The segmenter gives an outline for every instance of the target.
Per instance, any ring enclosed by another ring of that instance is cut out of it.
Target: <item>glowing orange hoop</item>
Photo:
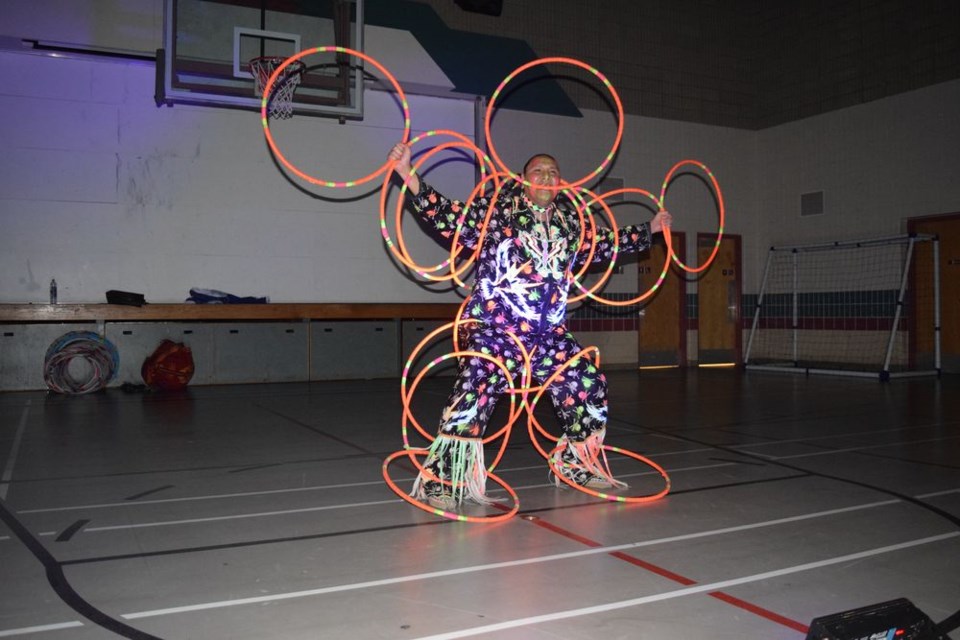
[[[538,452],[542,457],[547,458],[549,454],[541,447],[536,437],[537,432],[547,440],[555,442],[558,438],[545,430],[535,416],[535,408],[542,396],[553,383],[575,362],[593,352],[594,366],[599,366],[599,349],[595,346],[588,346],[572,356],[560,366],[538,387],[534,390],[535,394],[532,401],[527,402],[528,422],[528,430],[531,441]]]
[[[513,375],[500,359],[477,351],[459,350],[436,358],[425,366],[417,375],[408,389],[407,384],[409,373],[420,351],[438,334],[452,329],[455,331],[460,325],[477,321],[469,319],[459,320],[445,324],[433,330],[414,348],[407,360],[401,376],[401,399],[403,407],[402,434],[404,446],[410,448],[407,426],[408,422],[413,425],[417,432],[430,443],[436,438],[426,431],[413,416],[410,406],[413,394],[423,378],[433,367],[448,359],[464,357],[475,357],[487,360],[500,368],[508,383],[511,406],[510,414],[506,425],[491,435],[483,438],[483,443],[486,444],[503,435],[504,443],[494,462],[488,468],[493,469],[502,457],[512,426],[522,411],[523,404],[516,408],[516,388],[513,382]]]
[[[613,502],[634,503],[642,503],[655,501],[667,495],[671,488],[671,482],[669,476],[663,468],[646,457],[626,449],[605,444],[601,445],[604,451],[609,451],[635,459],[649,466],[659,473],[664,480],[665,486],[660,491],[653,494],[638,496],[620,496],[594,490],[577,484],[568,478],[561,472],[556,455],[566,446],[562,444],[550,452],[547,458],[548,463],[554,474],[570,487],[589,495]]]
[[[433,281],[455,280],[459,285],[464,286],[457,276],[470,268],[480,249],[480,241],[474,252],[458,270],[455,266],[455,261],[462,248],[457,246],[463,218],[458,223],[453,237],[449,259],[431,267],[426,267],[415,262],[410,256],[403,239],[401,220],[404,207],[404,196],[407,190],[406,180],[417,172],[420,166],[434,154],[451,147],[465,147],[473,151],[481,163],[481,171],[485,173],[487,164],[493,163],[479,148],[463,135],[452,131],[440,130],[428,132],[414,138],[409,144],[413,144],[427,137],[444,134],[454,137],[456,141],[443,143],[427,151],[410,170],[410,176],[404,176],[404,182],[396,205],[395,214],[396,244],[391,238],[386,226],[386,205],[391,171],[395,162],[388,161],[390,169],[385,176],[380,199],[380,221],[381,233],[389,249],[399,261],[425,279]],[[476,186],[463,206],[461,211],[465,213],[482,190],[487,181],[494,180],[495,189],[499,190],[501,173],[493,173],[486,177]],[[492,214],[496,201],[492,197],[486,214],[485,223]],[[432,275],[432,274],[450,265],[450,272],[445,275]],[[485,231],[485,226],[481,233],[481,242]]]
[[[394,76],[375,59],[361,52],[338,46],[322,46],[302,51],[288,58],[273,71],[264,89],[261,104],[261,120],[267,142],[273,154],[286,168],[305,181],[321,186],[335,188],[348,188],[363,184],[372,180],[389,168],[391,161],[387,161],[375,171],[361,178],[350,181],[336,182],[314,177],[302,171],[287,159],[280,151],[270,131],[268,114],[270,95],[278,78],[288,66],[309,55],[328,52],[344,53],[361,59],[376,67],[391,83],[400,101],[404,116],[404,129],[402,141],[406,142],[410,135],[410,121],[409,106],[402,88]]]
[[[709,178],[715,192],[717,199],[719,214],[718,230],[713,250],[706,261],[698,267],[689,267],[680,260],[670,247],[668,253],[673,261],[682,269],[691,273],[698,273],[706,269],[716,257],[720,247],[724,229],[725,217],[725,207],[723,197],[718,182],[708,167],[704,164],[695,160],[682,160],[674,165],[668,172],[663,181],[658,204],[661,209],[665,208],[664,202],[669,185],[678,169],[687,165],[696,166],[703,170]],[[665,232],[665,238],[670,237]]]
[[[415,499],[399,488],[389,475],[389,465],[398,457],[406,455],[413,460],[415,455],[427,455],[429,451],[422,449],[414,449],[410,450],[402,450],[395,452],[386,458],[382,466],[383,478],[390,489],[405,501],[422,510],[441,517],[461,522],[490,523],[504,521],[513,517],[519,511],[519,499],[515,491],[507,483],[491,472],[486,473],[488,477],[492,479],[503,488],[510,496],[513,502],[512,508],[500,514],[489,516],[469,516],[436,508],[430,505]],[[423,468],[418,463],[414,462],[415,466]]]
[[[590,222],[591,243],[587,255],[580,270],[576,274],[572,274],[571,281],[582,293],[568,298],[568,303],[576,302],[586,297],[590,296],[604,285],[613,272],[619,251],[619,233],[615,218],[610,208],[604,201],[591,191],[582,187],[579,189],[595,199],[578,206],[578,212],[582,225],[585,218]],[[609,221],[613,240],[613,246],[609,263],[603,274],[589,290],[584,289],[579,280],[591,266],[596,249],[598,228],[593,214],[590,209],[590,205],[598,201],[603,208]],[[582,233],[581,238],[581,244],[584,238]],[[585,212],[586,216],[582,213],[581,209]]]
[[[587,70],[599,79],[607,88],[617,108],[618,124],[616,136],[612,147],[601,164],[590,173],[578,180],[551,187],[539,184],[537,188],[551,189],[556,191],[581,185],[598,175],[609,165],[617,151],[622,138],[624,123],[624,110],[619,96],[612,84],[599,70],[575,59],[564,57],[548,57],[535,60],[520,66],[508,75],[495,90],[491,97],[487,107],[485,121],[485,135],[490,154],[501,170],[511,175],[525,186],[532,186],[522,175],[511,171],[501,159],[494,146],[490,129],[492,117],[497,99],[505,86],[519,74],[533,67],[553,63],[572,65]]]
[[[451,264],[450,278],[460,287],[467,288],[460,275],[468,271],[476,260],[480,253],[487,233],[488,224],[493,212],[502,187],[499,179],[509,176],[500,172],[495,172],[481,180],[474,188],[464,206],[472,205],[473,200],[482,193],[487,181],[494,180],[494,191],[490,197],[490,203],[480,227],[480,231],[476,243],[476,248],[472,255],[464,261],[461,267],[457,268],[455,262],[455,255],[464,220],[462,218],[458,223],[452,239],[450,260]]]
[[[604,75],[595,69],[574,59],[555,57],[536,60],[519,67],[506,77],[493,93],[486,110],[485,127],[489,157],[466,137],[451,131],[431,131],[415,138],[410,144],[434,135],[445,134],[455,138],[428,151],[411,169],[404,181],[396,211],[396,244],[387,232],[386,217],[387,194],[395,161],[389,160],[376,172],[357,181],[337,183],[315,179],[296,170],[277,150],[269,131],[266,108],[269,91],[282,69],[278,68],[267,84],[261,115],[268,142],[280,161],[300,177],[316,184],[333,187],[348,187],[364,183],[386,170],[381,198],[381,233],[397,260],[423,277],[435,281],[451,279],[461,286],[465,286],[459,277],[475,262],[485,237],[488,223],[501,189],[500,178],[511,177],[524,186],[532,186],[523,176],[511,171],[500,158],[492,141],[491,124],[496,103],[506,85],[523,72],[535,66],[555,63],[573,65],[593,73],[607,88],[616,106],[618,125],[612,148],[598,167],[579,180],[546,187],[556,193],[567,192],[576,207],[581,226],[580,247],[584,242],[588,224],[594,238],[588,250],[584,268],[570,279],[583,295],[569,298],[571,302],[587,297],[612,306],[626,306],[640,302],[655,292],[663,282],[671,260],[686,271],[697,272],[705,270],[716,256],[722,236],[725,212],[719,185],[707,167],[698,161],[686,160],[676,164],[665,177],[658,199],[644,189],[622,188],[599,196],[580,186],[603,172],[612,161],[622,140],[624,114],[619,95]],[[574,362],[591,354],[595,366],[600,366],[597,347],[588,347],[568,359],[540,384],[533,385],[532,356],[517,336],[507,333],[516,342],[522,356],[522,369],[511,371],[504,360],[478,351],[460,349],[459,328],[479,320],[462,318],[465,308],[462,304],[455,320],[431,332],[411,353],[402,374],[401,389],[404,449],[391,454],[383,463],[383,477],[390,488],[405,501],[434,515],[461,522],[493,522],[507,520],[518,512],[519,502],[516,492],[493,472],[505,452],[513,425],[523,411],[527,412],[531,440],[539,454],[547,460],[551,469],[563,482],[584,493],[614,502],[651,502],[667,495],[671,486],[670,478],[662,467],[643,456],[625,449],[602,443],[599,456],[606,465],[606,452],[612,452],[647,464],[664,478],[664,488],[653,495],[620,496],[581,487],[563,475],[558,455],[564,444],[547,451],[539,442],[539,436],[556,442],[557,438],[546,431],[533,414],[540,399]],[[432,368],[447,360],[462,357],[485,359],[490,370],[498,367],[507,379],[511,405],[507,423],[493,434],[479,439],[484,445],[501,436],[504,440],[493,462],[487,467],[487,476],[505,489],[513,501],[513,508],[492,516],[468,516],[435,508],[410,496],[399,488],[389,476],[389,464],[404,454],[425,478],[450,484],[427,470],[416,458],[429,455],[429,449],[411,447],[407,425],[412,424],[419,434],[429,441],[436,439],[416,421],[411,409],[412,397],[423,378]],[[611,275],[619,250],[619,232],[615,218],[605,200],[614,195],[633,193],[648,197],[662,212],[668,187],[678,169],[687,165],[699,166],[710,177],[719,205],[719,224],[716,245],[706,264],[694,269],[683,264],[674,252],[670,228],[663,228],[667,249],[661,276],[649,290],[632,300],[621,301],[608,300],[594,294]],[[407,181],[432,154],[451,147],[467,147],[477,155],[484,175],[465,202],[455,225],[449,259],[433,267],[423,267],[412,260],[403,240],[401,218]],[[613,245],[610,265],[599,281],[588,292],[579,282],[595,253],[597,226],[590,208],[597,204],[602,207],[610,223]],[[485,190],[492,179],[494,192],[480,228],[476,251],[464,259],[458,241],[466,219],[465,213]],[[455,350],[429,362],[408,385],[412,364],[424,346],[439,333],[452,329]],[[409,107],[394,77],[375,61],[360,53],[338,47],[321,47],[303,52],[286,61],[285,65],[311,53],[334,51],[356,55],[377,67],[396,87],[405,115],[404,145],[409,138]],[[436,275],[447,266],[451,267],[448,274]],[[486,176],[490,164],[494,169]]]
[[[625,193],[635,193],[648,198],[661,209],[661,201],[648,191],[638,188],[627,187],[610,191],[596,197],[588,203],[588,207],[595,202],[601,203],[610,218],[612,231],[615,241],[615,250],[609,266],[602,279],[592,288],[587,292],[576,278],[573,283],[584,295],[570,298],[571,301],[579,300],[584,297],[588,297],[601,303],[612,306],[628,306],[639,303],[653,294],[662,284],[668,272],[670,260],[675,257],[672,245],[672,237],[668,227],[664,227],[662,231],[666,245],[665,257],[661,272],[655,283],[646,291],[635,298],[621,301],[604,298],[593,293],[612,270],[616,256],[616,247],[618,247],[618,230],[610,208],[605,203],[606,198]]]

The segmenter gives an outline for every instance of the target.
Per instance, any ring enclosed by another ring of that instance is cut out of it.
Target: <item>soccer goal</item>
[[[745,368],[752,369],[874,377],[885,380],[895,377],[940,374],[939,244],[935,235],[913,234],[874,239],[793,246],[774,246],[769,249],[744,356]]]

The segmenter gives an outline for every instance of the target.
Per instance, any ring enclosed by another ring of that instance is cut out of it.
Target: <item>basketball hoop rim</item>
[[[251,74],[255,76],[258,74],[258,69],[263,68],[269,68],[265,78],[268,79],[271,73],[285,61],[288,57],[280,56],[258,56],[249,60],[248,64],[251,70]],[[285,70],[284,77],[301,73],[306,69],[306,64],[299,60],[296,60],[291,62]]]
[[[293,60],[284,66],[275,83],[270,105],[270,115],[281,118],[289,118],[293,112],[293,95],[307,66],[301,60]],[[259,56],[249,60],[250,73],[254,81],[254,94],[260,98],[274,71],[286,63],[289,58],[282,56]]]

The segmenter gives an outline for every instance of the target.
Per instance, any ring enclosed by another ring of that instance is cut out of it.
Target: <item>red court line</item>
[[[800,632],[804,634],[808,633],[810,627],[799,622],[730,595],[723,592],[718,591],[716,592],[710,592],[709,595],[732,605]]]
[[[708,595],[760,617],[805,634],[810,630],[807,625],[720,591],[708,593]],[[607,554],[619,559],[685,586],[696,585],[696,581],[620,551]],[[540,527],[589,547],[598,548],[604,546],[600,543],[579,535],[556,525],[537,518],[531,518],[527,520]]]
[[[621,552],[611,552],[611,556],[617,558],[661,576],[689,587],[697,583],[696,581],[669,571],[663,568],[625,553]]]

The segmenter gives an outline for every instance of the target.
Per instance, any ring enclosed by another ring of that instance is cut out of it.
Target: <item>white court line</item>
[[[535,616],[446,633],[420,637],[418,640],[450,640],[484,634],[536,624],[607,612],[676,598],[700,593],[722,590],[727,588],[861,559],[940,541],[960,535],[960,531],[951,533],[920,539],[829,559],[727,580],[694,586],[628,600]]]
[[[197,604],[129,614],[122,616],[131,619],[250,604],[314,596],[457,575],[584,557],[707,537],[790,523],[895,504],[900,500],[887,500],[766,521],[651,540],[601,547],[596,547],[569,552],[536,557],[412,575],[301,591]]]
[[[224,494],[138,501],[130,501],[32,509],[17,510],[17,514],[26,514],[45,513],[91,509],[125,507],[182,502],[268,495],[360,487],[375,485],[383,485],[383,480],[333,485],[318,485],[307,487]],[[739,463],[720,463],[718,464],[684,467],[668,470],[670,474],[720,467],[734,466]],[[660,475],[655,471],[646,471],[630,474],[626,474],[617,477],[629,478],[647,475]],[[537,484],[513,487],[516,490],[549,487],[554,486],[549,483]],[[365,506],[371,504],[385,504],[391,501],[356,503],[360,506]],[[500,471],[501,475],[507,471],[515,473],[519,468]],[[490,493],[503,492],[503,489],[492,489]],[[541,470],[542,466],[527,468]]]
[[[869,430],[864,431],[799,438],[767,441],[761,442],[736,445],[726,445],[732,449],[739,449],[763,446],[767,446],[834,439],[863,436],[871,436],[884,433],[897,432],[903,432],[927,428],[937,428],[940,424],[930,424],[917,426],[892,428],[873,431]]]
[[[18,514],[42,513],[102,508],[125,507],[145,505],[258,496],[378,485],[383,483],[381,479],[376,481],[331,485],[319,485],[286,489],[268,490],[176,498],[129,501],[17,510]],[[912,427],[904,429],[898,428],[875,431],[867,431],[802,438],[736,445],[726,445],[730,449],[743,449],[753,447],[795,443],[899,431],[905,431],[922,427]],[[650,454],[658,459],[670,456],[709,452],[723,453],[714,447],[703,447],[694,449]],[[525,471],[539,469],[541,466],[501,468],[500,473]],[[710,465],[702,467],[692,467],[673,469],[671,473],[724,465]],[[683,442],[687,441],[667,435],[652,433],[647,435]],[[746,454],[769,459],[782,459],[767,454],[752,453]],[[835,450],[838,451],[850,451],[855,449]],[[799,454],[805,456],[818,454]],[[890,446],[888,445],[869,445],[873,446]],[[528,485],[532,487],[541,485]]]
[[[312,511],[359,507],[380,504],[390,504],[402,502],[399,500],[389,500],[385,501],[347,504],[275,512],[267,514],[245,514],[217,517],[206,519],[197,519],[156,523],[149,523],[86,528],[82,531],[104,531],[131,528],[139,528],[151,526],[163,526],[167,524],[181,524],[198,523],[211,520],[219,520],[249,517],[256,517],[264,515],[282,515]],[[956,493],[960,493],[960,488],[915,495],[916,499],[923,499]],[[548,484],[540,484],[514,487],[516,491],[522,490],[547,487],[552,486]],[[49,531],[36,534],[41,537],[48,537],[58,535],[59,531]],[[889,501],[872,503],[868,506],[877,506],[885,504],[892,504],[901,501],[896,499]],[[725,464],[683,469],[683,471],[720,466],[731,466]],[[0,537],[0,542],[12,539],[8,536]],[[489,493],[503,493],[503,490],[496,490]],[[652,474],[657,472],[645,472],[645,474]]]
[[[778,525],[896,504],[901,500],[885,500],[755,523],[620,545],[587,549],[541,557],[448,570],[288,593],[205,603],[125,614],[120,617],[127,619],[135,619],[291,599],[355,590],[476,572],[527,565],[645,547]],[[9,630],[0,632],[0,636],[9,636],[35,632],[28,629],[39,630],[83,626],[78,622],[42,627]],[[949,538],[960,532],[903,544],[902,548],[930,541]],[[688,589],[647,598],[677,597],[695,592]],[[846,561],[855,556],[845,556],[839,559],[821,561],[818,565],[823,566]],[[881,551],[863,552],[855,557],[863,557],[894,549],[885,546]],[[713,583],[708,590],[718,589],[718,583]],[[801,567],[813,568],[817,563]],[[741,578],[741,583],[750,580]]]
[[[264,517],[350,508],[381,505],[403,502],[398,498],[397,499],[356,503],[332,505],[295,509],[232,515],[165,521],[150,522],[131,524],[96,527],[84,527],[83,532],[96,532],[164,526],[222,521],[246,518]]]
[[[24,635],[36,633],[41,633],[47,631],[54,631],[63,629],[80,627],[84,626],[82,622],[76,621],[57,623],[27,627],[15,629],[0,630],[0,637],[10,637],[20,635]]]
[[[85,527],[82,532],[89,533],[175,525],[192,524],[250,518],[276,516],[332,510],[384,505],[388,504],[401,503],[400,499],[351,503],[262,512],[236,514],[166,521],[162,521],[92,527]],[[719,464],[694,467],[687,469],[680,469],[669,471],[671,473],[717,467],[733,466],[737,463],[723,463]],[[536,488],[552,487],[551,482],[514,488],[516,490],[522,490]],[[626,474],[618,477],[627,478],[642,475],[659,474],[654,471],[635,474]]]
[[[716,464],[677,468],[668,470],[668,475],[684,472],[693,471],[723,467],[736,466],[740,463],[719,463]],[[661,475],[658,471],[652,470],[650,471],[638,472],[630,474],[617,474],[615,478],[622,479],[636,478],[642,476]],[[527,485],[519,485],[512,487],[516,490],[524,490],[556,486],[551,482],[537,484]],[[497,488],[487,493],[507,493],[504,489]]]
[[[922,494],[913,497],[920,499],[923,499],[932,497],[936,497],[949,494],[956,493],[960,493],[960,488],[952,489]]]
[[[161,521],[118,525],[108,525],[97,527],[85,527],[82,531],[86,533],[90,533],[175,525],[194,524],[249,518],[288,515],[329,510],[343,509],[402,503],[401,499],[350,503],[274,511],[237,514],[165,521]],[[723,463],[719,464],[676,469],[669,473],[674,473],[718,467],[733,466],[737,463]],[[531,489],[552,487],[552,483],[542,483],[538,484],[513,487],[516,491]],[[627,478],[644,475],[660,475],[655,471],[627,474],[618,477]],[[38,532],[37,536],[44,537],[59,535],[56,531]],[[82,507],[66,507],[58,509],[49,509],[45,511],[57,511],[78,509]],[[130,506],[126,503],[119,503],[115,505],[93,505],[90,507],[124,506]],[[496,489],[488,493],[505,493],[503,489]],[[27,513],[27,511],[21,511],[17,513]],[[320,489],[327,487],[316,487]],[[187,498],[191,500],[197,498]]]
[[[951,532],[846,555],[747,576],[688,587],[637,598],[600,605],[529,617],[442,634],[422,637],[418,640],[450,640],[541,623],[600,613],[707,592],[717,591],[727,588],[862,559],[941,541],[960,536],[960,532]],[[467,572],[463,570],[452,570],[413,577],[368,582],[351,585],[265,596],[122,614],[122,618],[129,620],[225,607],[290,599],[346,590],[381,586],[414,579],[421,579]],[[42,631],[82,626],[82,622],[73,622],[0,631],[0,638]],[[500,563],[488,567],[516,565],[520,563]],[[607,550],[589,549],[590,553],[608,552]]]
[[[55,507],[17,510],[18,514],[46,513],[75,510],[137,506],[146,505],[259,496],[369,486],[382,484],[382,480],[332,485],[320,485],[282,489],[257,491],[163,499],[142,500]],[[908,429],[891,429],[874,432],[868,431],[817,437],[738,445],[728,445],[728,449],[741,449],[751,447],[848,437],[893,431],[903,431]],[[657,459],[670,456],[709,452],[723,453],[713,447],[701,448],[653,454]],[[795,456],[778,457],[767,454],[757,453],[746,454],[771,460],[852,451],[858,448],[802,454]],[[540,466],[502,468],[500,473],[525,471],[539,469]],[[691,470],[696,470],[728,465],[708,465],[700,467],[686,467],[667,471],[673,473]],[[632,477],[655,474],[657,472],[647,472],[639,474],[634,474],[624,477]],[[865,445],[861,448],[880,447],[889,445]],[[523,488],[530,488],[547,485],[529,485]],[[656,436],[660,434],[649,434]]]
[[[28,399],[23,409],[21,416],[2,475],[0,478],[0,499],[6,499],[10,481],[12,477],[13,469],[15,465],[23,435],[26,425],[30,407],[32,401]]]
[[[55,512],[75,510],[123,507],[183,502],[269,495],[348,488],[377,485],[383,485],[383,479],[375,481],[330,485],[317,485],[306,487],[298,487],[285,489],[267,490],[198,496],[137,501],[130,501],[33,509],[17,510],[17,514],[25,514]]]
[[[913,431],[917,429],[932,428],[940,425],[934,424],[917,426],[893,428],[873,431],[869,430],[825,435],[811,436],[791,439],[767,440],[760,442],[724,445],[720,445],[727,449],[738,450],[787,444],[792,444],[825,440],[855,437],[867,435],[874,435],[884,433]],[[665,452],[654,454],[657,458],[694,453],[710,452],[723,453],[714,446],[677,451]],[[643,435],[665,439],[690,444],[689,440],[666,434],[648,433]],[[774,457],[766,454],[748,452],[744,455],[754,455],[769,458]],[[742,435],[750,437],[750,433]]]
[[[896,442],[868,445],[838,449],[805,453],[782,456],[776,456],[758,453],[752,454],[771,460],[782,460],[835,454],[861,450],[901,446],[933,442],[937,442],[950,439],[960,438],[960,435],[956,436],[945,436],[934,438]]]

